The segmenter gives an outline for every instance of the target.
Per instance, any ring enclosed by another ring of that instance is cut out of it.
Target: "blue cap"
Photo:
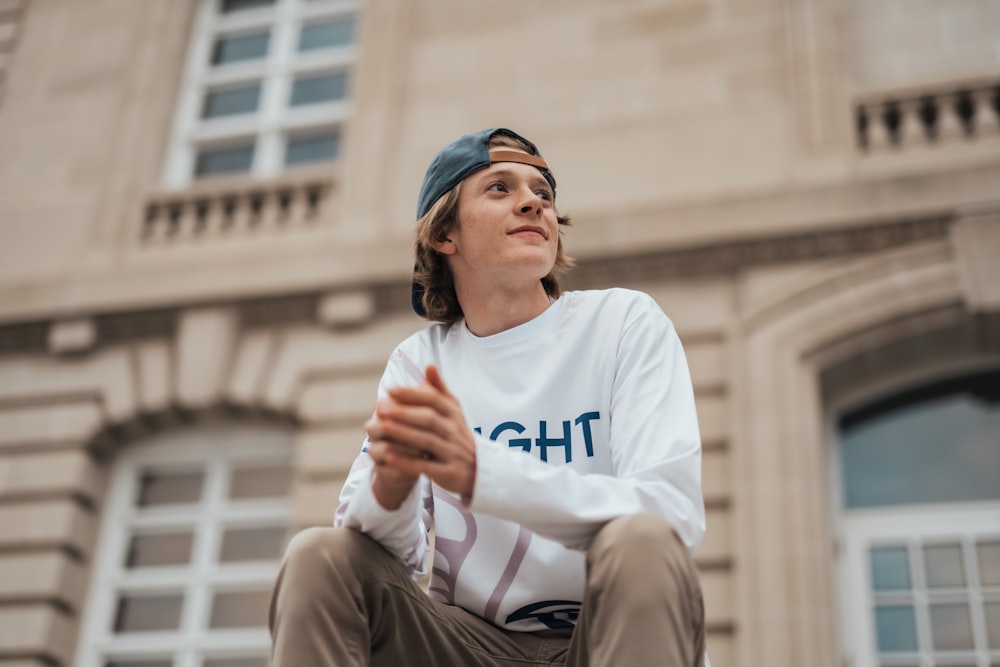
[[[551,187],[555,197],[556,182],[536,146],[525,138],[506,128],[492,128],[463,136],[442,149],[435,157],[428,168],[418,197],[417,218],[422,218],[430,210],[434,203],[472,173],[488,167],[494,162],[513,161],[532,165],[538,168]],[[496,135],[504,135],[525,143],[531,153],[531,157],[519,152],[494,149],[492,159],[488,141]],[[422,304],[423,286],[414,281],[411,288],[411,304],[415,312],[422,317],[427,316]]]

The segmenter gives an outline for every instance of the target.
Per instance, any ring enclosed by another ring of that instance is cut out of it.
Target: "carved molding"
[[[781,235],[670,249],[619,257],[595,258],[582,261],[563,281],[568,289],[596,288],[619,284],[735,275],[739,271],[758,266],[863,255],[923,242],[948,238],[952,217],[933,216],[864,226],[826,229],[807,233]],[[248,299],[236,303],[240,328],[256,328],[318,322],[318,312],[322,297],[339,291],[316,290],[265,298]],[[157,338],[174,338],[180,305],[176,308],[96,314],[97,348],[115,342]],[[0,355],[44,353],[51,320],[10,324],[0,327]],[[348,291],[366,290],[373,296],[375,317],[409,310],[409,280],[350,287]]]

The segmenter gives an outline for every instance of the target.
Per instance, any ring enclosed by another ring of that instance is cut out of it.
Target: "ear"
[[[441,238],[432,242],[432,247],[438,252],[444,255],[451,255],[455,253],[457,249],[453,241],[448,236],[442,236]]]

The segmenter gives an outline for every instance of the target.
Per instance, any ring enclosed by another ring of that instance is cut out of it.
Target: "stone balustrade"
[[[155,193],[147,200],[140,241],[145,245],[169,245],[191,241],[205,241],[309,228],[322,218],[334,185],[329,175],[322,177],[272,181],[263,183],[246,180],[240,182],[200,184],[183,191]]]
[[[933,145],[1000,137],[1000,78],[967,82],[950,87],[939,87],[935,89],[914,89],[893,93],[867,96],[856,103],[856,123],[858,146],[865,152],[874,153],[923,145]]]

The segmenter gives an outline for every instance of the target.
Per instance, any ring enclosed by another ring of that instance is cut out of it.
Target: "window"
[[[278,430],[216,425],[163,435],[126,450],[114,464],[83,629],[76,664],[88,667],[265,667],[270,650],[266,623],[270,593],[288,535],[291,436]]]
[[[940,665],[983,667],[1000,666],[1000,483],[1000,372],[984,372],[924,386],[854,410],[840,419],[838,452],[841,474],[843,540],[840,563],[843,641],[849,662],[875,666]]]
[[[165,172],[167,187],[185,187],[195,180],[224,175],[242,174],[265,179],[297,165],[334,161],[339,157],[342,128],[348,117],[351,76],[356,54],[358,0],[201,0],[175,119]],[[317,139],[310,145],[304,137]]]

